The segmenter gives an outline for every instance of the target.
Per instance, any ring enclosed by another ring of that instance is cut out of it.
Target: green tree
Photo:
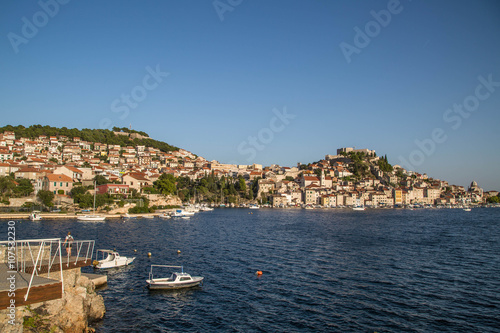
[[[71,189],[70,194],[70,196],[74,198],[79,195],[82,195],[88,192],[87,188],[82,186],[75,186]]]
[[[12,192],[12,191],[15,187],[12,177],[8,176],[3,176],[5,177],[0,177],[0,193],[4,194],[8,194]]]
[[[177,190],[175,177],[173,175],[164,173],[153,183],[154,187],[158,189],[162,194],[167,195],[176,193]]]
[[[22,179],[18,179],[15,181],[19,184],[13,189],[13,193],[17,196],[28,196],[34,191],[34,187],[29,179],[20,178]]]
[[[242,192],[246,192],[247,188],[246,183],[244,178],[240,176],[238,182],[238,189]]]
[[[104,176],[100,175],[96,175],[94,178],[94,182],[95,181],[97,185],[104,185],[109,183],[109,182]]]
[[[55,196],[53,192],[44,190],[40,190],[37,195],[38,197],[46,207],[51,207],[54,205],[53,202],[52,202]]]
[[[500,197],[498,196],[492,196],[494,197],[490,197],[487,199],[487,203],[500,203]]]

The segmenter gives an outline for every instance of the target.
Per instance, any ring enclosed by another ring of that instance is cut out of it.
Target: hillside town
[[[210,161],[183,149],[167,152],[143,145],[133,145],[131,141],[141,135],[135,133],[115,132],[116,136],[128,136],[132,144],[125,146],[85,141],[78,137],[40,135],[35,138],[17,137],[13,131],[4,131],[0,136],[0,177],[10,176],[15,185],[19,185],[21,179],[28,180],[33,186],[33,192],[24,195],[36,198],[38,191],[48,191],[54,194],[56,203],[72,203],[71,192],[75,186],[92,186],[97,176],[106,179],[106,184],[97,185],[97,193],[106,193],[117,198],[127,198],[132,192],[147,195],[146,189],[152,188],[162,174],[187,178],[194,184],[208,175],[220,179],[237,181],[243,179],[244,183],[238,190],[245,192],[235,200],[229,200],[222,194],[217,200],[204,198],[202,194],[190,198],[182,197],[183,201],[205,200],[209,203],[235,206],[258,203],[276,207],[348,207],[358,205],[373,207],[404,207],[410,205],[442,205],[446,206],[480,204],[486,203],[489,198],[498,197],[498,191],[485,192],[473,181],[468,188],[449,184],[443,180],[431,178],[426,175],[404,169],[397,165],[391,166],[384,157],[378,156],[373,149],[338,148],[335,155],[327,155],[318,162],[288,167],[273,165],[264,167],[258,164],[246,165],[223,164],[214,160]],[[2,193],[2,206],[10,206],[8,202]],[[174,194],[169,198],[180,204],[181,200]]]

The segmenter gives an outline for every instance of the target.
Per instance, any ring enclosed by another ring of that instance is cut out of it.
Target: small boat
[[[38,221],[42,220],[42,218],[38,211],[34,211],[30,214],[29,219],[32,221]]]
[[[190,219],[190,216],[181,216],[182,219]]]
[[[163,219],[170,219],[171,217],[169,214],[165,213],[161,214],[158,216]]]
[[[183,266],[156,265],[151,265],[151,269],[149,274],[149,278],[146,282],[149,289],[174,289],[187,288],[197,286],[202,282],[204,278],[199,276],[193,276],[183,271]],[[173,272],[169,278],[154,278],[153,273],[153,267],[180,268],[181,272]]]
[[[249,209],[259,209],[261,208],[257,205],[251,205],[250,204]]]
[[[76,217],[78,218],[76,219],[80,221],[96,222],[103,221],[106,219],[105,216],[95,215],[84,215]]]
[[[179,217],[192,216],[196,213],[192,212],[191,212],[184,210],[179,209],[174,212],[173,211],[172,217]]]
[[[472,211],[470,210],[472,209],[467,207],[463,209],[464,211],[468,212]]]
[[[125,257],[120,256],[118,252],[111,250],[97,250],[97,253],[101,252],[103,259],[99,260],[93,260],[94,267],[101,269],[112,268],[130,265],[134,261],[135,257],[131,258]]]
[[[149,219],[154,219],[154,216],[152,215],[145,215],[143,216],[142,217],[142,218]]]
[[[122,215],[122,218],[125,219],[135,219],[138,217],[134,216],[130,216],[128,213],[124,213],[126,214]]]

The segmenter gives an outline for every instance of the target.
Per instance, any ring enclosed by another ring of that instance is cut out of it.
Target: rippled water
[[[375,332],[500,332],[500,209],[476,209],[469,213],[459,210],[372,210],[361,212],[345,210],[277,210],[218,209],[212,212],[200,213],[188,220],[151,220],[111,221],[97,224],[69,221],[24,222],[17,225],[17,238],[36,238],[63,237],[69,229],[76,239],[95,239],[97,248],[116,248],[123,256],[138,256],[133,265],[120,269],[108,270],[108,286],[100,292],[104,298],[107,310],[104,320],[96,325],[97,332],[216,332]],[[150,292],[145,286],[150,264],[183,265],[188,274],[205,276],[204,286],[187,290]],[[255,274],[257,270],[263,271],[262,277]]]

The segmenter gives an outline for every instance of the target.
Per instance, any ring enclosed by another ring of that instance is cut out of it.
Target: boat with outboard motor
[[[183,271],[183,266],[157,265],[151,265],[149,277],[146,281],[149,289],[174,289],[187,288],[196,286],[200,285],[203,281],[204,277],[197,276],[193,276]],[[180,272],[172,272],[171,276],[167,278],[154,278],[153,273],[153,267],[174,268],[180,269]]]

